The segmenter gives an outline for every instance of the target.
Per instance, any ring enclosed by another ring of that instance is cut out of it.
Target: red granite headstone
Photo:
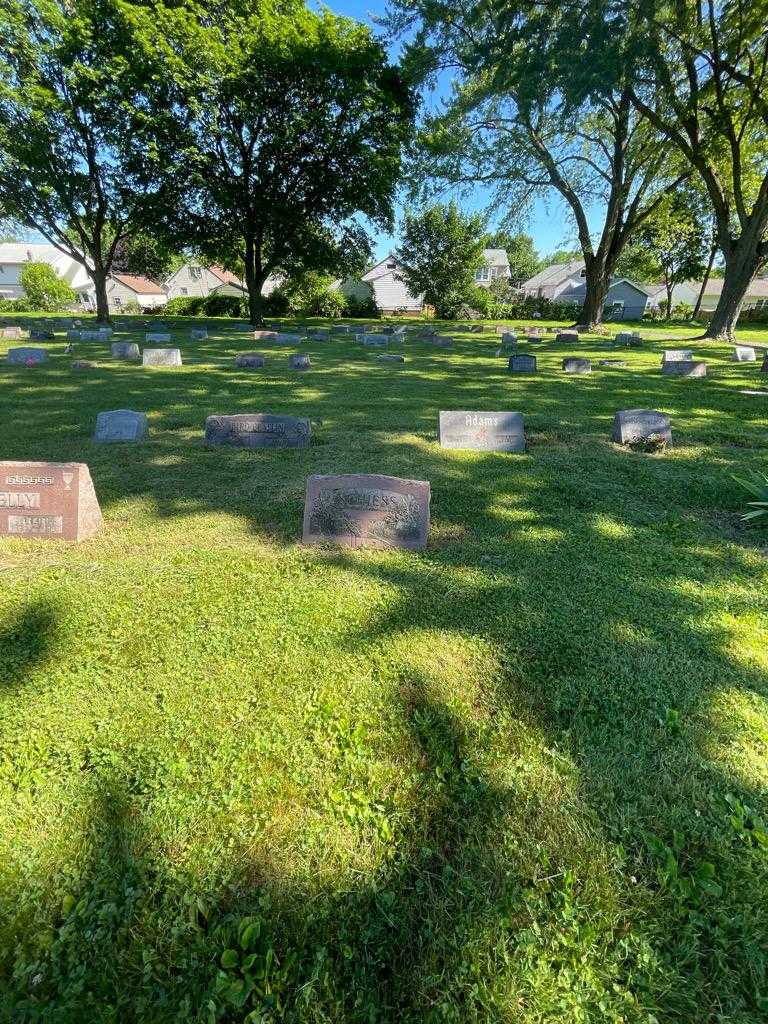
[[[88,538],[98,530],[102,522],[101,512],[87,465],[78,463],[28,462],[0,461],[0,535],[78,541]]]
[[[426,546],[430,511],[430,482],[379,475],[351,474],[345,475],[310,476],[307,480],[303,532],[303,543],[327,543],[355,547],[422,549]]]

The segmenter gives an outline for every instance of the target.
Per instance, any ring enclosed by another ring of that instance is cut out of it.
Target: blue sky
[[[579,249],[574,226],[562,202],[554,195],[546,202],[540,201],[536,203],[527,220],[518,224],[517,228],[533,236],[535,248],[541,256],[560,248]],[[375,0],[367,3],[362,0],[327,0],[326,4],[317,6],[326,6],[337,13],[352,17],[372,27],[376,33],[380,31],[371,18],[383,14],[386,7],[386,0]],[[459,200],[461,207],[467,210],[483,211],[487,203],[487,196],[479,188],[471,197],[464,196]],[[376,237],[375,255],[379,259],[384,258],[397,243],[397,234],[393,237],[378,233]],[[440,103],[440,94],[433,94],[424,100],[434,110]],[[389,49],[393,60],[397,59],[400,47],[398,43]],[[402,208],[398,204],[398,220]]]

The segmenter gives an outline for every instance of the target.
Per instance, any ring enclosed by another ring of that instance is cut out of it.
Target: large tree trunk
[[[737,322],[746,293],[761,263],[763,257],[758,246],[743,244],[749,240],[742,236],[726,254],[724,280],[721,294],[705,335],[707,338],[734,342]]]
[[[261,264],[261,253],[253,237],[246,237],[245,242],[245,282],[248,294],[249,323],[255,327],[263,327],[263,304],[262,289],[265,279]]]
[[[673,284],[667,279],[665,282],[666,302],[667,304],[665,320],[670,321],[672,318],[672,308]]]
[[[98,266],[91,271],[91,276],[94,284],[96,303],[96,317],[97,323],[106,324],[110,324],[111,322],[107,292],[107,285],[108,275],[102,267]]]
[[[602,327],[604,308],[610,284],[610,278],[605,266],[602,262],[594,260],[586,261],[585,280],[586,289],[584,301],[579,319],[579,326],[588,331],[600,331]]]

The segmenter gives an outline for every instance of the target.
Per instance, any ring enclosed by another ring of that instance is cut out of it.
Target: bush
[[[369,296],[362,298],[352,295],[346,297],[346,316],[353,318],[379,318],[381,314],[372,292]]]
[[[52,266],[46,263],[26,263],[21,272],[21,284],[26,294],[27,299],[33,311],[59,312],[70,308],[76,300],[76,294],[65,281],[58,277]]]
[[[208,317],[227,317],[240,318],[248,314],[247,299],[240,296],[213,294],[205,298],[202,305],[202,312]]]
[[[329,318],[337,318],[345,315],[348,307],[346,298],[339,290],[328,290],[313,297],[313,301],[310,307],[305,310],[306,314],[312,316],[317,316]]]
[[[18,298],[20,299],[0,299],[0,312],[5,313],[33,312],[34,310],[30,302],[26,299]]]
[[[194,316],[199,315],[202,311],[205,301],[204,297],[194,296],[180,296],[169,300],[164,308],[164,312],[169,315],[180,316]]]
[[[282,289],[277,288],[269,295],[263,298],[263,312],[269,316],[285,316],[289,311],[290,305],[288,297]]]
[[[678,303],[672,310],[672,318],[678,320],[688,320],[692,319],[693,313],[693,307],[687,303]]]

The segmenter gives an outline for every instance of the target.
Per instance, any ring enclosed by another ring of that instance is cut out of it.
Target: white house
[[[672,292],[672,308],[681,303],[695,307],[701,290],[702,281],[686,281],[674,286]],[[763,308],[768,302],[768,278],[756,277],[751,283],[747,290],[742,308],[758,307]],[[716,307],[722,291],[723,279],[715,277],[708,280],[704,292],[700,309],[705,312],[712,312]],[[654,286],[653,301],[656,305],[666,301],[666,291],[663,285]]]
[[[475,282],[481,287],[489,287],[492,281],[499,278],[509,279],[511,275],[510,267],[506,250],[502,249],[486,249],[482,253],[486,264],[475,273]]]
[[[107,295],[110,312],[118,312],[126,306],[136,304],[142,309],[152,309],[164,306],[168,300],[168,296],[162,286],[143,276],[113,273],[107,280]]]
[[[563,292],[577,285],[583,281],[585,274],[585,265],[583,259],[576,259],[565,263],[553,264],[543,269],[522,284],[520,289],[525,296],[554,300]]]
[[[53,246],[48,244],[21,242],[0,243],[0,298],[9,299],[23,298],[25,294],[21,282],[21,275],[25,263],[45,263],[50,265],[59,277],[67,282],[77,295],[80,302],[87,304],[89,295],[94,288],[90,277],[82,265]]]
[[[164,285],[168,299],[180,297],[207,297],[213,294],[242,296],[247,293],[244,282],[233,273],[218,265],[204,266],[195,262],[188,262],[168,277]],[[279,286],[281,278],[271,275],[262,287],[262,294],[267,297]]]

